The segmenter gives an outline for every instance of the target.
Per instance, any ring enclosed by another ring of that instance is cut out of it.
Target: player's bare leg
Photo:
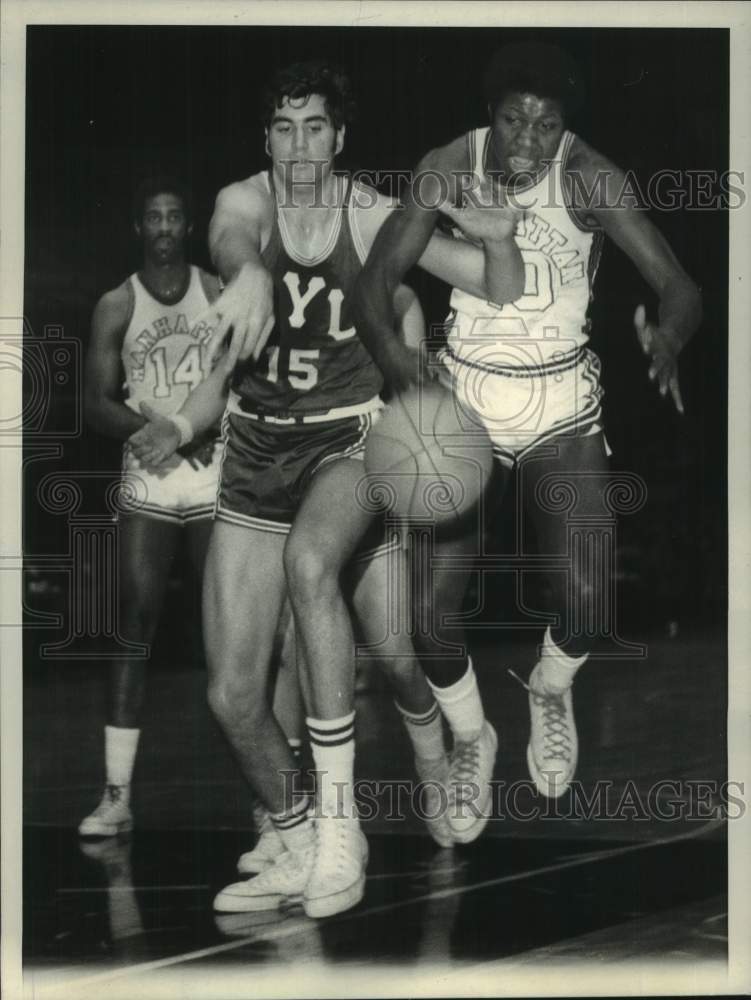
[[[442,718],[439,707],[417,658],[408,633],[408,588],[404,552],[400,547],[383,550],[369,559],[356,561],[347,574],[347,580],[353,589],[353,606],[365,645],[385,674],[394,692],[396,705],[404,724],[415,754],[415,769],[422,787],[420,795],[421,814],[433,839],[442,847],[452,846],[454,841],[448,825],[447,792],[449,764],[444,743]]]
[[[529,677],[529,696],[531,733],[527,757],[532,777],[542,794],[555,797],[565,794],[577,766],[578,746],[572,699],[572,686],[576,673],[586,661],[592,641],[602,625],[598,618],[602,595],[598,593],[603,546],[596,543],[604,510],[602,495],[608,466],[603,435],[599,433],[590,436],[557,439],[553,455],[549,444],[529,453],[521,464],[521,491],[525,514],[533,520],[538,553],[545,555],[566,555],[570,548],[568,510],[550,510],[558,504],[545,504],[546,483],[560,494],[561,487],[570,492],[578,522],[589,521],[587,532],[594,559],[573,559],[568,573],[552,573],[547,581],[551,597],[551,610],[557,614],[557,624],[547,629],[543,641],[540,659]],[[588,625],[585,629],[569,628],[575,616]]]
[[[285,735],[291,751],[298,765],[304,732],[304,709],[300,689],[296,658],[295,630],[289,602],[285,600],[277,629],[272,657],[272,674],[271,681],[273,700],[273,713]],[[273,823],[266,807],[259,801],[253,806],[253,817],[258,839],[253,849],[243,853],[238,860],[237,866],[239,874],[250,875],[266,870],[284,853],[284,844]]]
[[[237,758],[243,774],[271,812],[281,812],[293,805],[292,791],[281,772],[294,770],[295,764],[285,736],[271,710],[267,694],[277,623],[283,604],[285,587],[281,556],[285,537],[217,520],[208,553],[204,581],[204,630],[209,678],[209,703]]]
[[[302,892],[312,861],[315,837],[305,798],[296,794],[296,763],[284,733],[271,709],[268,685],[277,625],[286,593],[282,557],[285,536],[217,521],[209,548],[204,581],[204,627],[209,675],[209,703],[235,754],[244,775],[269,812],[286,851],[274,865],[254,878],[229,885],[215,896],[214,908],[226,912],[241,912],[272,908]]]
[[[367,845],[359,827],[353,796],[354,746],[354,640],[350,616],[341,588],[341,574],[374,516],[356,503],[357,487],[363,475],[362,462],[345,458],[326,465],[317,472],[296,517],[285,551],[286,575],[305,669],[309,736],[317,774],[317,852],[313,872],[305,890],[304,905],[308,916],[326,916],[356,905],[364,891]]]
[[[181,532],[180,525],[137,514],[122,515],[119,525],[118,627],[121,638],[150,647],[158,624],[170,571]],[[140,734],[140,724],[149,654],[143,656],[123,657],[114,661],[110,669],[110,704],[104,733],[106,784],[104,795],[97,809],[79,824],[80,836],[113,836],[131,829],[130,788]]]

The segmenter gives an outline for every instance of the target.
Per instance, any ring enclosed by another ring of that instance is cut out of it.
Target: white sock
[[[437,687],[429,681],[430,687],[451,729],[455,741],[468,742],[477,738],[481,732],[485,719],[481,700],[471,660],[468,656],[468,665],[465,674],[453,684],[444,688]]]
[[[354,803],[354,758],[355,754],[354,731],[355,711],[334,720],[324,720],[313,718],[306,718],[316,772],[318,799],[318,806],[323,816],[356,818]]]
[[[445,757],[445,747],[441,713],[437,701],[426,712],[418,714],[408,711],[397,702],[394,703],[402,718],[416,757],[425,760],[437,760]]]
[[[281,813],[269,814],[272,822],[280,837],[286,849],[291,852],[302,852],[314,844],[314,829],[310,815],[310,804],[307,797],[303,797],[291,808]]]
[[[539,674],[546,692],[551,695],[564,693],[572,684],[577,671],[588,659],[589,654],[586,653],[579,657],[570,657],[553,642],[549,626],[544,635],[539,665]]]
[[[140,728],[124,728],[105,725],[105,752],[106,784],[124,787],[124,798],[127,803],[129,796],[129,788],[132,778],[140,732]]]

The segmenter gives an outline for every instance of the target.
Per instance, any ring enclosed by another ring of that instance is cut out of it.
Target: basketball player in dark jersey
[[[440,378],[453,389],[459,401],[482,420],[492,439],[500,469],[501,489],[510,469],[518,468],[522,503],[534,526],[540,552],[553,555],[567,554],[567,515],[553,502],[541,503],[545,477],[557,477],[576,499],[576,515],[596,525],[607,466],[607,450],[600,417],[599,363],[588,347],[587,314],[601,241],[606,234],[627,254],[659,298],[659,323],[647,322],[643,305],[633,318],[642,349],[651,359],[649,375],[682,413],[677,357],[701,321],[701,295],[647,215],[623,200],[625,174],[565,127],[568,116],[582,95],[578,70],[568,55],[552,45],[526,44],[507,47],[495,55],[486,77],[489,123],[426,155],[414,176],[423,175],[418,197],[408,194],[405,209],[385,222],[358,281],[354,298],[358,329],[390,385],[398,389],[417,382],[419,360],[393,336],[391,295],[407,269],[420,257],[443,211],[468,237],[485,242],[497,232],[493,204],[510,199],[523,213],[514,234],[528,273],[523,294],[511,304],[492,306],[492,265],[486,295],[476,296],[454,290]],[[571,692],[574,676],[589,654],[592,630],[567,630],[570,608],[595,621],[601,598],[589,559],[573,560],[567,572],[547,575],[558,625],[548,628],[528,685],[531,731],[527,757],[531,775],[541,793],[556,798],[568,788],[577,763],[577,742]],[[424,594],[422,616],[432,626],[417,633],[460,643],[462,636],[442,628],[440,622],[460,610],[462,595],[455,570],[433,574],[434,591]],[[463,683],[462,662],[430,660],[430,678],[450,691]],[[471,537],[439,544],[438,556],[472,554]]]
[[[381,376],[354,329],[347,295],[374,235],[391,206],[333,171],[334,156],[341,150],[350,106],[347,81],[324,63],[292,67],[278,76],[266,102],[266,136],[273,169],[220,191],[210,229],[210,249],[226,288],[212,312],[218,339],[231,332],[229,351],[222,364],[234,372],[224,424],[224,452],[216,523],[207,560],[204,599],[204,619],[210,677],[208,698],[246,777],[266,803],[287,851],[272,868],[246,882],[227,887],[214,901],[217,909],[258,909],[300,896],[309,916],[324,916],[353,906],[362,897],[367,848],[355,814],[352,790],[354,746],[353,678],[354,650],[351,625],[340,579],[375,516],[357,501],[365,436],[380,410]],[[309,735],[319,777],[316,826],[284,775],[295,771],[287,745],[263,697],[273,630],[287,589],[292,602],[300,646]],[[521,268],[513,239],[507,240],[509,297],[519,293]],[[468,286],[480,292],[480,279]]]

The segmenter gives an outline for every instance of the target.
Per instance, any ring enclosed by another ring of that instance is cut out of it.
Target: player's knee
[[[389,656],[380,660],[379,665],[390,685],[398,692],[405,689],[411,689],[422,671],[413,655],[404,656]]]
[[[253,692],[252,687],[246,681],[235,678],[217,677],[210,679],[207,690],[207,698],[211,711],[220,723],[226,727],[232,727],[239,724],[252,725],[253,721],[265,704],[263,693]]]
[[[303,541],[290,538],[284,552],[284,565],[287,582],[292,598],[305,598],[319,594],[328,588],[338,585],[338,574],[324,553],[315,549]]]

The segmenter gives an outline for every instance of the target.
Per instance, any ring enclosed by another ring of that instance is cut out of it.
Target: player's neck
[[[314,179],[295,181],[279,167],[273,167],[272,176],[280,209],[289,217],[294,216],[301,220],[305,216],[309,216],[311,225],[322,224],[327,214],[326,210],[335,210],[340,205],[340,185],[336,176],[330,168],[321,173],[317,173]]]
[[[187,289],[190,277],[190,267],[187,261],[183,259],[166,263],[160,263],[145,257],[142,269],[138,273],[139,278],[144,286],[157,298],[164,301],[176,301],[183,297]]]

